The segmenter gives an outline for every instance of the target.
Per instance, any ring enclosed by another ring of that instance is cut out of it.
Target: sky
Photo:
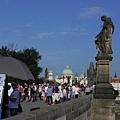
[[[113,53],[112,55],[113,59],[111,62],[111,76],[114,77],[116,71],[118,77],[120,77],[120,54],[119,50],[120,44],[120,17],[119,13],[120,9],[119,4],[120,6],[120,0],[109,1],[111,0],[0,0],[0,46],[7,46],[11,44],[15,44],[14,45],[18,51],[27,48],[36,48],[42,56],[42,60],[39,61],[39,66],[43,67],[43,71],[40,76],[44,76],[44,72],[46,68],[53,71],[54,76],[57,72],[60,77],[63,70],[68,65],[75,75],[77,71],[78,76],[79,75],[86,72],[89,67],[91,61],[92,62],[96,63],[95,56],[96,58],[97,52],[95,42],[95,37],[100,31],[103,23],[100,19],[102,15],[106,15],[107,17],[111,17],[115,27],[114,33],[112,37],[112,45]]]

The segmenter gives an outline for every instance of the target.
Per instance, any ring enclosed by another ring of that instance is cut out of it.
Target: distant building
[[[73,73],[69,66],[65,66],[67,67],[63,70],[62,75],[63,83],[65,83],[72,84],[73,78]]]
[[[53,73],[51,69],[48,73],[48,80],[51,81],[53,80]]]
[[[89,86],[90,85],[94,85],[92,84],[96,83],[96,69],[94,68],[94,64],[95,63],[91,62],[90,63],[89,69],[87,69],[87,78]]]
[[[85,85],[89,84],[88,83],[88,82],[85,72],[83,75],[82,73],[79,77],[79,83]]]
[[[58,73],[56,73],[55,78],[56,79],[54,80],[59,79]]]
[[[116,72],[115,73],[114,77],[110,79],[110,82],[116,91],[117,90],[119,93],[119,97],[120,95],[120,78],[118,78]]]
[[[76,84],[80,83],[79,82],[79,77],[76,71],[76,75],[75,75],[73,83]]]
[[[76,71],[76,75],[74,76],[72,71],[69,66],[65,66],[67,67],[62,71],[62,75],[60,78],[56,72],[55,78],[56,82],[63,84],[63,83],[67,83],[71,85],[74,84],[83,84],[87,85],[88,81],[87,83],[87,77],[85,73],[80,75],[79,77]]]

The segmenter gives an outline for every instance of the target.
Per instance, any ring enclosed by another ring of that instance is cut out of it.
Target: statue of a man
[[[112,42],[111,44],[112,40],[112,35],[114,32],[114,26],[112,21],[111,18],[108,17],[108,19],[106,16],[102,16],[101,19],[104,23],[103,24],[102,29],[98,35],[96,36],[97,40],[95,40],[95,45],[96,43],[97,47],[99,53],[103,53],[112,54],[113,53],[112,48],[112,44],[111,46]]]
[[[45,72],[45,79],[49,78],[48,77],[48,69],[46,67]]]

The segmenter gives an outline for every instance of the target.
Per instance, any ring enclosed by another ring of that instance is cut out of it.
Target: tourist
[[[43,85],[39,84],[37,90],[39,95],[39,99],[42,100],[41,96],[42,94],[42,86]]]
[[[75,85],[73,83],[72,88],[72,98],[75,98]]]
[[[42,95],[41,95],[44,102],[45,102],[45,85],[43,85],[42,88]]]
[[[78,98],[79,92],[80,92],[79,89],[78,85],[75,85],[75,98]]]
[[[31,96],[31,102],[34,102],[35,100],[35,91],[36,93],[35,88],[33,85],[33,83],[30,88],[31,88],[31,94],[30,92]]]
[[[36,87],[35,83],[33,83],[34,93],[34,101],[38,100],[37,99],[37,85]]]
[[[60,97],[58,85],[57,84],[53,90],[55,99],[55,104],[58,104],[60,100]]]
[[[10,96],[8,96],[9,103],[8,104],[10,112],[11,117],[12,116],[17,115],[19,106],[20,94],[20,93],[17,87],[18,86],[18,82],[16,81],[15,81],[11,83],[13,90],[13,91]]]
[[[25,99],[27,103],[28,101],[28,87],[27,83],[24,83],[24,87]]]
[[[10,96],[13,91],[13,89],[10,82],[9,84],[8,82],[8,96]]]
[[[86,95],[90,94],[90,86],[88,84],[85,89],[85,91]]]
[[[45,89],[44,87],[45,93],[44,101],[46,104],[47,100],[47,93],[48,85],[50,84],[45,84]]]
[[[52,105],[53,103],[52,96],[52,92],[53,90],[50,84],[47,89],[47,100],[48,106]],[[51,103],[51,104],[50,105],[50,103]]]
[[[60,83],[58,87],[59,88],[60,98],[60,103],[63,99],[63,95],[62,90],[62,85]]]
[[[67,92],[65,88],[65,87],[64,85],[62,89],[63,97],[63,101],[66,101],[66,96]]]
[[[32,100],[31,99],[31,85],[28,85],[28,101]]]

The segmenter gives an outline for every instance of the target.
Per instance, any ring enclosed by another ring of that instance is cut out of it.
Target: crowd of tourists
[[[85,85],[81,84],[83,85],[75,85],[74,83],[71,87],[69,84],[65,84],[67,83],[60,85],[62,84],[52,85],[48,83],[41,84],[35,85],[35,83],[31,84],[24,83],[24,85],[18,85],[18,88],[21,94],[21,103],[24,99],[27,102],[32,101],[30,102],[34,102],[38,99],[36,98],[39,98],[39,100],[43,100],[46,104],[47,102],[49,107],[50,103],[49,104],[50,100],[52,104],[54,104],[58,103],[62,101],[67,101],[72,99],[73,98],[78,98],[78,96],[88,95],[89,94],[93,92],[94,92],[94,86]]]
[[[15,106],[15,105],[18,107],[14,107],[16,108],[13,113],[13,108],[10,112],[11,116],[17,115],[18,111],[18,109],[20,106],[20,102],[24,102],[22,101],[29,102],[37,102],[35,101],[40,100],[47,104],[49,106],[56,104],[59,104],[61,102],[70,101],[71,99],[75,99],[81,96],[87,95],[93,93],[94,93],[94,87],[93,85],[91,86],[83,84],[79,85],[74,85],[76,84],[70,85],[66,83],[62,84],[59,84],[53,85],[49,83],[45,83],[36,85],[35,83],[29,84],[26,83],[22,84],[16,84],[16,86],[14,89],[13,83],[8,83],[9,88],[8,93],[9,102],[11,106],[11,108]],[[16,98],[13,101],[12,97]],[[18,95],[18,90],[19,92],[19,98]],[[9,104],[8,105],[9,107]],[[18,103],[18,106],[17,105]],[[22,110],[21,111],[22,113]]]

